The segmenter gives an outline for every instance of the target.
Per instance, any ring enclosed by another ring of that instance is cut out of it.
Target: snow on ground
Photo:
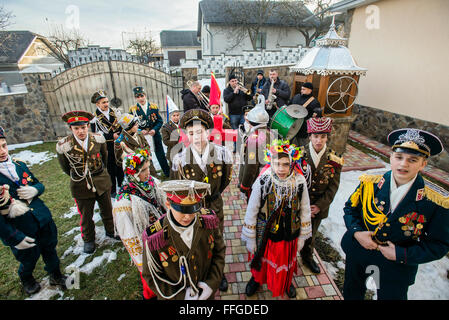
[[[42,142],[44,141],[34,141],[36,142],[31,142],[19,144],[13,144],[9,145],[8,143],[8,150],[10,151],[21,148],[25,148],[29,146],[40,144],[44,143]]]
[[[42,152],[33,152],[29,150],[24,150],[19,152],[12,155],[13,158],[16,158],[22,161],[23,161],[30,167],[36,164],[40,165],[57,157],[57,155],[48,151]]]
[[[124,273],[120,275],[117,280],[119,283],[126,275],[126,273]]]
[[[66,267],[62,272],[70,276],[74,275],[74,270],[87,274],[91,274],[96,268],[103,267],[107,264],[117,259],[117,252],[119,249],[115,251],[108,249],[104,250],[101,255],[95,257],[88,263],[84,262],[92,255],[83,253],[83,247],[84,243],[81,237],[80,228],[81,227],[77,226],[62,235],[65,236],[73,236],[73,243],[63,254],[60,258],[61,261],[70,255],[77,257],[76,260]],[[40,283],[42,289],[36,294],[29,297],[30,300],[48,300],[59,294],[58,301],[59,299],[69,299],[63,295],[66,293],[70,293],[70,290],[63,291],[56,287],[49,285],[49,277],[45,277]],[[96,241],[97,250],[93,253],[96,254],[99,248],[108,247],[119,241],[106,237],[103,225],[95,227],[96,236],[95,243]],[[98,204],[96,203],[93,219],[95,223],[101,221]],[[64,218],[70,218],[78,213],[76,206],[70,208],[68,213],[64,214]]]
[[[333,202],[330,207],[330,213],[328,218],[323,220],[319,230],[323,235],[331,240],[331,244],[340,254],[345,259],[345,255],[340,246],[340,242],[346,230],[343,219],[343,211],[344,205],[356,188],[359,182],[358,177],[362,174],[382,174],[391,169],[390,165],[385,162],[385,169],[375,169],[364,171],[350,171],[341,173],[340,186]],[[425,264],[420,265],[416,279],[415,284],[410,287],[408,293],[408,298],[412,300],[449,300],[449,279],[447,279],[447,273],[449,269],[449,259],[445,257],[440,260]],[[331,275],[335,276],[337,269],[328,263],[325,263]],[[344,268],[344,263],[340,261],[339,267]]]

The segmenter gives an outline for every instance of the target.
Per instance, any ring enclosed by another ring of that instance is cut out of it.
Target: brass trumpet
[[[196,95],[198,99],[208,110],[209,108],[209,104],[210,102],[208,97],[200,90]],[[191,80],[190,80],[188,82],[187,80],[187,85],[190,89],[195,81]]]
[[[237,85],[239,86],[239,90],[244,91],[242,92],[248,95],[252,94],[251,93],[251,90],[246,88],[241,82],[238,82]]]

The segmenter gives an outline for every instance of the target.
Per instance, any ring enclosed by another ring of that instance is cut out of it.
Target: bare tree
[[[0,7],[0,30],[4,30],[8,27],[12,25],[14,22],[11,20],[16,17],[13,15],[12,11],[7,11],[2,4]]]
[[[332,0],[307,0],[299,1],[285,0],[279,2],[279,6],[283,9],[278,11],[284,22],[297,29],[305,38],[306,47],[310,46],[311,42],[321,35],[327,32],[332,21],[332,18],[328,10],[331,4]],[[313,18],[307,12],[309,11],[306,6],[314,7],[313,12]]]
[[[226,1],[219,1],[218,4],[223,18],[222,27],[223,25],[222,31],[227,33],[230,44],[227,50],[232,50],[238,46],[248,37],[250,40],[253,50],[258,50],[257,42],[258,36],[266,25],[268,20],[276,10],[278,3],[277,1],[267,0],[256,0],[252,1],[238,0],[228,0]],[[229,32],[228,27],[232,27],[232,32]]]
[[[47,38],[54,48],[54,55],[59,59],[64,62],[66,68],[69,68],[71,64],[68,55],[68,50],[76,50],[83,46],[87,46],[90,42],[80,33],[81,32],[77,29],[66,30],[62,25],[54,25],[51,29]]]
[[[5,32],[0,34],[0,62],[1,62],[7,59],[8,54],[10,50],[7,45],[3,45],[6,43],[10,43],[15,40],[13,35],[14,34]],[[15,17],[12,12],[13,11],[7,11],[2,4],[0,7],[0,31],[6,31],[5,30],[5,29],[14,24],[13,19]]]
[[[140,63],[147,63],[151,62],[154,54],[160,52],[160,48],[157,44],[155,39],[153,39],[150,32],[147,36],[146,32],[144,36],[137,36],[133,39],[129,39],[128,42],[127,49],[131,51],[134,55],[138,57]]]

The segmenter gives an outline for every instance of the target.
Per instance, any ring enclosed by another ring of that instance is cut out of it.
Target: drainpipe
[[[213,47],[212,34],[208,28],[207,29],[207,24],[203,25],[205,26],[205,30],[209,33],[210,37],[210,55],[214,54],[213,53]]]

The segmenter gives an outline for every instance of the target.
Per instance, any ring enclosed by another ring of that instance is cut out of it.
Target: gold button
[[[390,224],[388,223],[385,224],[387,225],[385,226],[390,227]]]
[[[193,269],[196,270],[197,268],[195,265]]]
[[[385,233],[383,233],[383,236],[386,237],[388,235]]]
[[[29,210],[34,211],[34,209],[32,208]]]
[[[314,189],[313,187],[312,191],[316,191],[315,187]]]
[[[191,258],[194,259],[195,258],[193,254]]]

